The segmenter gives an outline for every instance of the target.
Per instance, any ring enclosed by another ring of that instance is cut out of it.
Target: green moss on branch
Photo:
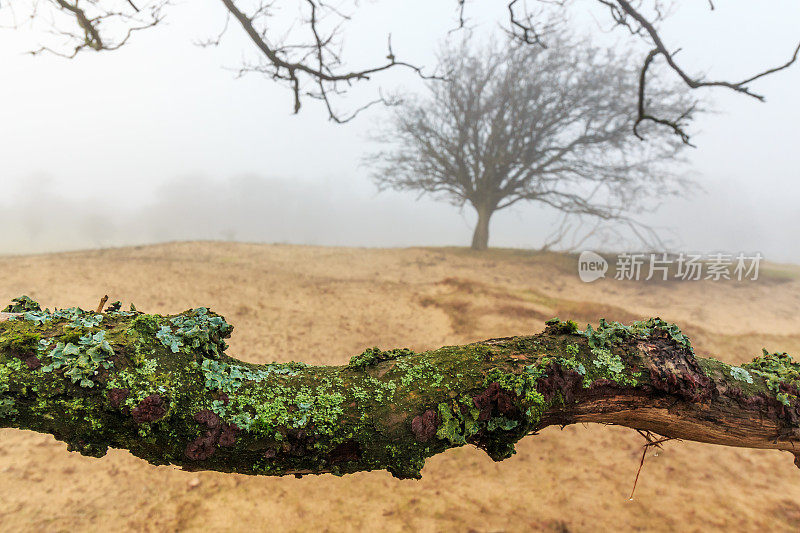
[[[684,424],[695,432],[703,419],[710,425],[715,417],[766,417],[772,422],[742,439],[738,445],[787,449],[796,440],[798,412],[797,367],[786,354],[768,355],[740,368],[695,357],[690,343],[677,327],[655,318],[628,326],[602,321],[599,328],[580,331],[574,322],[549,321],[543,334],[494,340],[418,353],[408,349],[384,351],[374,348],[352,358],[347,366],[317,367],[299,363],[252,365],[225,354],[232,327],[221,317],[202,307],[168,317],[118,309],[97,314],[76,308],[50,312],[23,296],[6,309],[15,316],[0,322],[0,425],[50,433],[84,455],[102,456],[108,448],[122,448],[154,464],[175,464],[184,468],[271,475],[350,472],[384,469],[401,478],[418,478],[427,457],[467,443],[482,448],[496,461],[512,456],[516,441],[548,424],[607,417],[611,413],[656,408],[666,400],[685,404]],[[685,438],[680,422],[666,416],[663,428]],[[701,433],[695,439],[737,445],[736,440]],[[634,416],[621,422],[632,427],[646,427],[652,416],[643,422]]]

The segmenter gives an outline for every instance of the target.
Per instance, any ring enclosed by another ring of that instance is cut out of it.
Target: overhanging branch
[[[656,56],[663,56],[670,69],[676,73],[690,89],[714,87],[727,88],[739,93],[764,101],[766,97],[753,91],[749,86],[752,82],[790,67],[795,63],[800,53],[800,43],[795,49],[793,54],[789,60],[783,64],[763,71],[738,82],[722,80],[704,80],[690,75],[675,61],[675,52],[671,52],[666,46],[655,25],[649,20],[627,0],[614,0],[619,6],[621,10],[620,16],[629,15],[650,38],[655,46],[650,52],[643,63],[640,75],[640,87],[638,101],[638,114],[634,129],[637,136],[642,138],[637,129],[643,121],[651,121],[671,128],[687,144],[691,144],[682,123],[691,110],[676,119],[671,119],[655,116],[646,110],[645,88],[647,71]],[[622,18],[620,24],[630,27]],[[611,2],[600,0],[607,4]]]
[[[323,36],[319,28],[321,3],[314,0],[305,0],[310,10],[310,15],[306,23],[311,32],[312,37],[308,44],[298,45],[292,48],[305,49],[310,52],[296,61],[287,59],[287,53],[291,47],[272,46],[269,42],[265,31],[259,31],[255,24],[255,17],[249,16],[237,7],[235,0],[220,0],[227,10],[241,26],[250,40],[258,49],[266,60],[265,66],[258,69],[270,75],[273,79],[288,81],[294,96],[294,110],[296,114],[301,108],[301,90],[300,75],[306,75],[316,86],[318,91],[305,93],[305,95],[322,100],[325,105],[331,120],[339,123],[348,122],[360,112],[374,104],[376,100],[367,104],[345,117],[334,111],[331,102],[331,94],[339,93],[339,84],[349,85],[354,82],[369,80],[374,75],[398,67],[410,69],[424,79],[431,79],[435,77],[424,74],[422,68],[397,59],[391,45],[391,35],[388,39],[387,61],[379,65],[359,70],[335,70],[340,64],[338,53],[332,51],[337,31],[333,30],[330,34]]]
[[[370,79],[372,75],[397,67],[405,67],[424,77],[420,67],[398,60],[389,45],[386,60],[368,68],[351,70],[341,67],[344,63],[340,49],[341,25],[351,18],[341,7],[317,0],[296,0],[296,4],[306,11],[298,17],[295,27],[303,29],[303,35],[291,44],[283,44],[276,35],[278,18],[271,13],[278,10],[276,2],[260,0],[250,3],[248,10],[239,9],[244,0],[221,0],[228,16],[233,16],[259,51],[262,61],[257,66],[244,66],[240,72],[258,71],[286,84],[293,94],[295,112],[299,109],[302,96],[322,100],[331,119],[337,122],[347,122],[371,104],[358,108],[349,115],[339,114],[332,104],[334,97],[347,91],[354,82]],[[126,44],[135,32],[158,25],[163,19],[163,10],[171,4],[170,0],[113,1],[107,0],[48,0],[44,2],[28,0],[32,19],[46,18],[45,7],[64,17],[53,17],[51,32],[65,40],[58,46],[41,46],[34,54],[46,51],[72,58],[84,50],[104,51],[117,49]],[[800,50],[800,43],[788,61],[738,81],[707,80],[688,74],[675,59],[675,53],[668,49],[657,25],[668,16],[670,3],[663,0],[648,2],[625,0],[594,0],[605,7],[612,27],[625,28],[633,38],[644,40],[654,46],[652,54],[664,57],[668,67],[690,88],[715,87],[728,89],[762,100],[764,96],[753,91],[750,86],[752,82],[786,69],[796,63]],[[506,31],[524,43],[545,47],[553,30],[560,26],[548,11],[556,11],[558,21],[564,21],[572,0],[531,0],[541,9],[529,10],[525,1],[506,0]],[[640,92],[636,124],[651,122],[668,127],[689,145],[689,138],[684,126],[686,114],[677,118],[663,117],[660,112],[647,110],[644,87]],[[463,0],[456,0],[457,29],[466,28],[468,4]],[[642,67],[641,80],[654,59],[650,57]],[[337,24],[322,24],[328,16],[337,18]],[[308,81],[314,90],[306,90],[302,81]],[[219,36],[204,43],[218,44]],[[648,5],[648,14],[642,9]],[[355,1],[351,7],[357,9]]]
[[[118,304],[101,314],[73,309],[45,313],[29,300],[19,299],[6,310],[20,312],[0,315],[0,426],[50,433],[85,455],[102,456],[108,447],[122,448],[154,464],[175,464],[187,469],[270,475],[336,473],[385,469],[402,478],[418,477],[427,457],[470,443],[483,449],[496,461],[514,454],[514,442],[549,425],[594,422],[621,425],[674,438],[734,446],[795,451],[800,441],[798,387],[799,365],[783,354],[765,354],[742,368],[695,356],[686,337],[673,325],[654,319],[626,326],[601,322],[601,328],[582,332],[571,322],[550,321],[546,330],[538,335],[497,339],[417,353],[410,350],[366,350],[345,366],[313,367],[298,363],[253,365],[225,356],[223,339],[233,330],[222,318],[202,308],[171,317],[119,311]]]
[[[685,85],[691,89],[706,88],[725,88],[764,101],[765,97],[751,89],[750,84],[755,81],[788,68],[797,62],[800,51],[799,43],[788,61],[777,66],[765,69],[740,81],[719,80],[708,80],[690,75],[675,59],[676,52],[668,48],[657,25],[668,16],[670,4],[661,0],[645,3],[655,13],[651,16],[645,15],[642,9],[643,2],[632,2],[628,0],[595,0],[606,8],[613,27],[623,28],[629,32],[631,36],[642,38],[651,43],[654,47],[643,62],[640,73],[640,86],[634,132],[639,138],[644,138],[637,129],[642,122],[651,122],[670,128],[686,145],[691,145],[690,137],[685,128],[685,122],[694,109],[690,109],[676,118],[665,117],[648,110],[646,95],[646,74],[656,56],[663,56],[669,69],[679,76]],[[534,16],[518,6],[519,0],[508,0],[508,5],[510,33],[522,42],[545,47],[549,28]],[[538,4],[549,5],[563,10],[570,4],[571,0],[536,0]],[[713,2],[709,1],[710,10],[715,10]]]

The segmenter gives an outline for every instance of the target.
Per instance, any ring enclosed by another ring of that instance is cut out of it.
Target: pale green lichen
[[[750,373],[746,369],[739,367],[733,367],[733,365],[730,369],[730,374],[734,379],[745,382],[749,384],[753,384],[753,379]]]
[[[230,335],[233,327],[228,324],[223,317],[209,314],[208,308],[201,307],[168,319],[171,324],[162,324],[155,335],[161,343],[175,354],[182,348],[194,351],[199,351],[211,357],[218,357],[227,349],[227,345],[223,339]]]
[[[252,368],[241,365],[231,364],[211,359],[204,359],[200,367],[204,377],[206,389],[219,390],[226,393],[234,393],[245,381],[259,383],[271,376],[295,376],[297,371],[307,367],[302,363],[275,363],[266,365],[261,368]]]
[[[143,359],[139,365],[123,369],[107,382],[106,388],[110,390],[115,389],[122,389],[130,391],[130,395],[126,398],[125,403],[128,407],[134,407],[145,398],[154,394],[164,394],[173,388],[174,383],[169,373],[159,371],[158,361],[152,359]]]
[[[52,312],[49,309],[41,310],[36,303],[37,308],[25,311],[18,317],[13,317],[12,320],[21,320],[31,322],[38,325],[42,325],[49,322],[64,320],[70,321],[67,326],[75,328],[91,328],[99,326],[103,320],[103,316],[96,313],[91,313],[77,307],[62,309],[57,309]],[[30,305],[28,307],[35,307]]]
[[[408,359],[398,358],[394,367],[403,372],[400,381],[402,386],[407,387],[413,383],[419,383],[421,380],[436,387],[441,386],[444,377],[436,368],[433,364],[426,360],[416,363],[411,363]]]
[[[21,313],[29,311],[42,311],[39,303],[24,295],[12,300],[12,303],[5,307],[1,312],[10,313]]]
[[[171,349],[172,353],[178,353],[183,345],[181,338],[173,334],[171,327],[168,325],[162,325],[156,334],[156,338],[165,346]]]
[[[451,403],[441,403],[436,407],[440,422],[436,435],[440,439],[445,440],[456,446],[461,446],[466,444],[468,439],[477,433],[480,429],[480,425],[478,421],[479,412],[475,407],[471,399],[465,399],[460,402],[455,401]]]
[[[527,404],[539,406],[544,404],[544,398],[537,388],[537,382],[539,378],[545,375],[545,371],[544,364],[540,363],[524,366],[524,373],[518,374],[504,372],[498,369],[493,369],[487,374],[485,383],[487,387],[491,382],[497,382],[503,389],[514,392],[517,396],[522,398]]]
[[[579,346],[575,344],[568,344],[565,349],[566,353],[572,357],[577,357],[579,354]]]
[[[638,340],[644,340],[654,337],[667,337],[694,356],[694,351],[689,339],[678,326],[658,318],[651,318],[644,321],[635,321],[629,325],[625,325],[600,319],[599,326],[595,329],[589,324],[584,331],[577,330],[572,323],[553,319],[548,322],[548,330],[557,333],[584,336],[593,356],[592,365],[600,374],[589,372],[584,382],[588,386],[595,379],[608,379],[627,386],[637,386],[641,377],[641,372],[630,372],[622,356],[614,351],[631,344]],[[573,361],[580,355],[577,345],[571,344],[565,348],[565,352]]]
[[[632,386],[637,386],[640,373],[635,373],[631,376],[626,375],[626,367],[620,356],[613,353],[609,350],[604,348],[592,348],[591,353],[596,357],[591,363],[610,379],[620,384]]]
[[[753,374],[763,378],[769,390],[775,393],[777,400],[787,406],[791,406],[793,402],[797,402],[800,389],[800,363],[795,362],[789,354],[784,352],[771,353],[763,348],[761,356],[757,357],[751,362],[741,366]]]
[[[216,402],[211,406],[223,419],[251,432],[255,436],[260,436],[283,441],[283,428],[302,428],[313,425],[315,432],[320,435],[331,435],[336,428],[343,410],[344,395],[324,383],[316,387],[307,386],[298,388],[281,385],[266,387],[243,387],[240,391],[229,398],[228,403]]]
[[[486,429],[491,432],[498,430],[511,431],[519,425],[519,421],[510,419],[502,416],[492,418],[488,421],[486,425]]]
[[[112,364],[109,358],[114,355],[114,351],[104,336],[106,331],[102,330],[93,334],[88,333],[78,339],[77,344],[60,342],[47,354],[51,362],[41,368],[43,372],[51,372],[55,370],[65,368],[64,375],[69,376],[73,383],[77,383],[82,387],[94,388],[93,378],[101,367],[106,369],[110,368]]]
[[[589,324],[583,334],[588,340],[589,346],[593,348],[608,348],[630,339],[642,339],[650,337],[658,333],[664,334],[691,353],[694,354],[693,348],[689,339],[680,329],[677,325],[665,321],[659,318],[651,318],[644,321],[635,321],[630,325],[624,325],[617,322],[608,322],[604,319],[600,319],[598,329],[593,329]]]

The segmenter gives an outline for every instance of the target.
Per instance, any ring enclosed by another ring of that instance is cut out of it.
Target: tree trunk
[[[477,216],[478,216],[473,236],[471,247],[474,250],[488,250],[489,230],[489,225],[493,210],[482,206],[480,207],[476,207]]]
[[[579,332],[572,322],[549,321],[543,334],[505,338],[423,352],[367,350],[344,366],[314,367],[298,363],[254,365],[224,355],[224,339],[233,330],[224,319],[202,308],[169,317],[130,312],[89,313],[74,309],[50,313],[31,308],[23,314],[0,315],[0,426],[46,432],[68,443],[68,449],[99,457],[110,447],[126,449],[153,464],[174,464],[190,470],[212,470],[265,475],[347,473],[384,468],[400,478],[418,478],[427,457],[468,443],[483,448],[494,461],[514,454],[514,442],[547,426],[586,422],[612,423],[682,439],[734,446],[788,450],[800,449],[798,365],[784,354],[765,354],[742,368],[694,356],[690,343],[675,326],[656,319],[627,326],[602,323],[599,329]]]

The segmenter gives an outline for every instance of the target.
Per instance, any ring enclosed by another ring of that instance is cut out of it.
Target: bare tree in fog
[[[299,111],[303,98],[318,99],[324,103],[330,119],[340,123],[349,120],[362,110],[384,100],[379,98],[345,114],[334,107],[334,98],[356,84],[392,69],[403,68],[426,78],[433,75],[418,66],[401,60],[388,38],[386,50],[377,51],[378,58],[372,65],[351,67],[343,50],[342,35],[358,10],[358,2],[350,0],[332,4],[318,0],[219,0],[224,8],[224,24],[220,33],[202,44],[216,46],[232,26],[245,34],[257,53],[257,61],[242,65],[241,73],[256,72],[286,85],[294,96],[294,111]],[[662,114],[672,106],[658,105],[658,90],[651,89],[655,81],[647,79],[653,64],[659,60],[688,88],[725,88],[763,101],[764,97],[750,88],[753,82],[790,66],[797,60],[800,44],[789,60],[739,80],[712,79],[689,73],[675,57],[677,46],[664,40],[659,27],[675,3],[668,0],[595,0],[578,8],[585,11],[600,7],[608,30],[619,30],[636,44],[643,43],[650,52],[639,57],[639,68],[625,72],[639,88],[627,97],[638,103],[629,109],[635,119],[630,123],[638,136],[645,136],[640,126],[646,123],[658,125],[674,133],[686,144],[690,142],[685,126],[686,109],[676,114]],[[36,53],[47,51],[70,57],[87,50],[102,52],[122,47],[137,32],[157,25],[164,20],[170,0],[17,0],[0,3],[1,22],[15,26],[28,21],[43,21],[51,38]],[[517,42],[540,48],[549,47],[554,27],[550,22],[555,13],[561,20],[577,3],[573,0],[505,0],[499,4],[507,11],[506,30]],[[466,0],[453,1],[456,29],[467,26],[469,10]],[[282,20],[278,14],[289,9],[297,9],[296,19]],[[708,1],[709,10],[714,10],[714,2]]]
[[[442,53],[440,63],[449,68],[446,82],[429,83],[426,96],[406,99],[394,109],[393,118],[377,138],[386,146],[368,158],[375,168],[373,177],[382,188],[417,191],[444,199],[458,206],[471,205],[478,215],[471,247],[480,251],[488,247],[490,219],[494,213],[523,201],[539,202],[567,214],[637,226],[630,215],[645,206],[648,199],[681,193],[688,183],[667,168],[686,145],[665,129],[643,124],[640,128],[649,135],[647,144],[639,141],[632,131],[636,116],[630,110],[637,88],[633,74],[637,67],[626,58],[563,34],[551,35],[548,48],[533,47],[513,41],[476,49],[467,41]],[[683,86],[669,88],[662,84],[654,94],[661,114],[683,113],[682,120],[690,120],[697,107]]]

